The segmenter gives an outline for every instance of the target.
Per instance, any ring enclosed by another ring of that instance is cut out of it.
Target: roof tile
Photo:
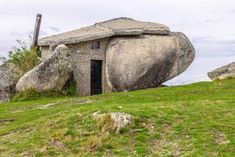
[[[53,44],[71,44],[76,43],[108,37],[109,37],[117,35],[135,35],[148,34],[167,35],[171,32],[170,31],[168,27],[164,25],[155,23],[138,21],[128,18],[116,18],[114,19],[98,23],[94,25],[67,32],[56,35],[50,36],[39,40],[39,46],[45,46]]]

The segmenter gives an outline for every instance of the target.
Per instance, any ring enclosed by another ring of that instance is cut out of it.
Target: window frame
[[[100,41],[93,41],[90,46],[90,49],[94,50],[102,48],[101,47]]]

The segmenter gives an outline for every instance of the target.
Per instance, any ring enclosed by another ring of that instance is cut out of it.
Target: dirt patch
[[[93,101],[89,99],[70,99],[69,101],[70,103],[79,104],[86,104],[94,102]]]
[[[40,110],[44,110],[48,108],[53,107],[59,104],[59,102],[55,102],[57,103],[50,103],[38,106],[34,105],[20,109],[16,110],[12,110],[11,113],[16,113],[23,112],[31,110],[40,109]]]
[[[61,150],[65,148],[65,146],[61,141],[57,140],[53,140],[49,145],[49,147],[51,147]]]
[[[186,135],[179,135],[178,137],[172,138],[173,135],[171,134],[174,132],[171,125],[167,124],[163,126],[163,129],[159,139],[153,142],[153,144],[151,148],[152,153],[156,154],[160,156],[171,156],[178,157],[186,155],[193,151],[193,148],[192,139],[190,136]]]
[[[43,110],[54,106],[58,104],[59,103],[48,103],[50,104],[46,104],[35,108],[33,109],[39,109]]]
[[[31,106],[20,109],[17,110],[17,109],[12,110],[11,113],[16,113],[23,112],[25,111],[38,109],[43,110],[53,107],[57,105],[59,105],[65,103],[71,103],[76,105],[79,104],[88,104],[93,102],[95,102],[89,99],[71,99],[69,100],[63,101],[59,101],[54,103],[50,103],[38,106],[33,105]],[[0,123],[1,125],[1,121]]]
[[[0,124],[4,125],[5,124],[9,124],[15,121],[14,119],[0,119]]]
[[[36,156],[33,151],[26,151],[21,153],[20,152],[19,156],[24,157],[36,157]]]
[[[214,130],[213,135],[213,136],[215,139],[216,143],[220,145],[224,145],[230,143],[230,139],[229,141],[224,133],[217,130]]]
[[[94,135],[90,136],[83,144],[82,142],[81,149],[82,150],[85,152],[95,153],[99,149],[103,146],[108,143],[110,143],[111,137],[109,133],[101,133],[103,134]]]

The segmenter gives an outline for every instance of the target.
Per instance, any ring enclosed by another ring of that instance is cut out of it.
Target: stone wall
[[[77,86],[77,94],[81,96],[90,95],[90,78],[90,70],[91,72],[90,65],[90,61],[93,60],[102,60],[102,87],[103,93],[109,91],[107,84],[105,72],[106,58],[106,49],[109,42],[109,38],[104,38],[106,39],[95,40],[100,42],[100,48],[98,49],[92,49],[91,46],[95,41],[89,41],[76,44],[68,45],[67,45],[71,51],[72,53],[72,58],[74,73],[74,79],[76,80]]]

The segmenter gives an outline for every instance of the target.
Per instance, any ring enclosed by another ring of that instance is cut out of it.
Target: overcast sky
[[[207,76],[207,72],[226,64],[230,63],[235,60],[235,0],[0,0],[0,56],[6,55],[16,43],[16,39],[20,39],[29,42],[29,36],[34,27],[36,13],[41,13],[43,16],[40,37],[51,35],[89,25],[116,17],[129,17],[137,20],[148,21],[165,24],[169,26],[172,31],[180,31],[185,33],[189,38],[193,44],[196,50],[196,57],[192,65],[182,74],[167,84],[181,84],[209,80]]]

